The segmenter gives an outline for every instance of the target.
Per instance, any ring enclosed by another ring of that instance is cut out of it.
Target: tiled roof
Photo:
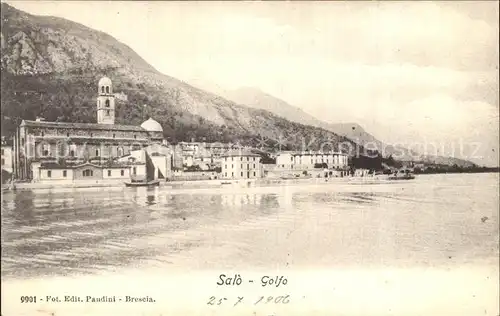
[[[88,123],[79,123],[57,122],[38,121],[22,120],[21,126],[37,127],[48,128],[57,128],[80,129],[108,130],[126,131],[147,132],[147,131],[139,126],[127,125],[106,124]]]
[[[347,155],[347,154],[339,152],[327,153],[311,152],[313,153],[307,152],[302,153],[300,152],[294,152],[288,151],[286,152],[282,152],[278,153],[278,155],[283,154],[290,154],[296,156],[314,156],[333,155]]]
[[[75,164],[73,163],[59,164],[55,162],[49,162],[45,163],[42,163],[40,167],[42,169],[74,169],[86,166],[92,166],[98,168],[126,168],[131,166],[132,165],[142,165],[145,163],[122,163],[114,162],[110,164],[108,163],[99,164],[91,163],[83,163]]]
[[[229,151],[225,153],[221,154],[221,157],[230,157],[243,156],[247,156],[260,157],[260,155],[254,153],[248,150],[232,150],[234,151]]]

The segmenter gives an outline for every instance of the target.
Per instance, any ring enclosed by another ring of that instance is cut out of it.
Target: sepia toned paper
[[[2,270],[1,312],[2,316],[41,315],[251,315],[258,316],[309,315],[499,315],[499,194],[498,3],[493,1],[379,2],[312,2],[2,1],[1,51],[2,183]]]

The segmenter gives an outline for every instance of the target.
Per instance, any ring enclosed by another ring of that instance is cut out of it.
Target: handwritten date
[[[255,305],[262,304],[286,304],[290,303],[290,295],[284,295],[282,296],[261,296],[258,298],[253,300],[249,300],[251,304]],[[211,296],[208,300],[207,305],[222,305],[226,303],[232,303],[234,307],[240,304],[245,303],[245,297],[238,297],[233,300],[229,300],[225,297],[219,297]]]

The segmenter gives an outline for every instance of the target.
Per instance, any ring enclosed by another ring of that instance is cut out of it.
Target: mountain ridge
[[[354,148],[360,147],[347,138],[323,129],[289,121],[270,112],[238,104],[192,86],[180,80],[160,73],[130,48],[108,34],[62,18],[31,15],[2,2],[1,7],[2,22],[1,37],[2,133],[12,133],[20,119],[33,119],[39,115],[50,121],[95,122],[95,98],[97,94],[97,82],[102,75],[113,79],[114,91],[127,96],[117,101],[117,123],[130,124],[139,124],[148,116],[154,117],[164,127],[164,136],[171,141],[188,140],[225,141],[240,142],[244,145],[265,147],[271,150],[286,149],[307,149],[316,150],[325,142],[336,146],[346,141]],[[302,148],[296,138],[314,139],[309,148]],[[145,111],[143,104],[148,105]]]
[[[395,156],[398,160],[407,161],[416,161],[434,164],[455,165],[466,167],[475,166],[475,164],[467,160],[451,157],[423,155],[402,147],[394,146],[386,144],[367,132],[363,127],[356,123],[331,123],[325,122],[319,119],[299,108],[290,104],[285,101],[253,87],[241,87],[234,90],[217,89],[218,93],[232,101],[272,112],[291,121],[299,122],[325,129],[348,138],[367,149],[376,149],[386,157]]]

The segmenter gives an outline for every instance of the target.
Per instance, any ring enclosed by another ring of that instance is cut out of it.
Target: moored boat
[[[413,173],[409,170],[407,169],[403,169],[401,170],[395,171],[393,174],[389,175],[388,180],[408,180],[415,179],[415,177]]]
[[[125,185],[128,187],[132,187],[151,186],[159,186],[160,181],[158,180],[153,180],[149,181],[129,181],[125,182]]]

